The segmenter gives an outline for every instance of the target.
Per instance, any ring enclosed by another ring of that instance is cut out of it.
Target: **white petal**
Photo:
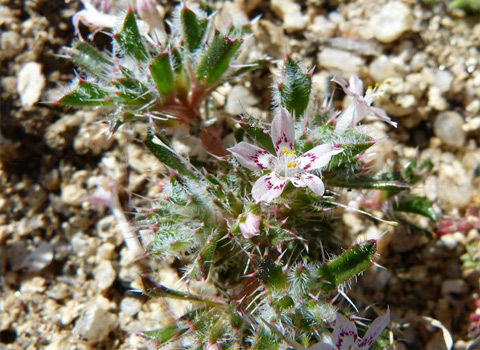
[[[334,331],[332,335],[332,340],[337,349],[342,350],[356,349],[356,344],[358,336],[357,331],[355,324],[342,315],[337,313],[336,321]]]
[[[328,164],[332,156],[342,152],[344,150],[337,148],[330,144],[324,144],[315,147],[311,150],[303,154],[295,160],[297,167],[303,170],[313,170],[318,169]]]
[[[395,127],[397,127],[397,123],[392,121],[391,120],[383,109],[377,107],[371,106],[370,108],[374,115],[379,118],[379,119],[388,123]]]
[[[346,94],[350,96],[353,96],[353,92],[350,88],[350,84],[339,76],[336,75],[330,80],[340,85]]]
[[[275,150],[278,155],[282,148],[284,148],[288,151],[293,150],[295,136],[294,121],[288,112],[288,111],[283,108],[280,108],[279,111],[274,118],[272,122],[271,131],[271,136],[274,146]]]
[[[337,121],[335,128],[335,133],[339,134],[343,133],[347,128],[352,127],[352,128],[356,125],[354,124],[355,118],[355,110],[354,105],[352,102],[341,114],[338,118]]]
[[[249,144],[245,142],[241,142],[233,147],[227,150],[232,153],[242,165],[250,169],[255,170],[263,170],[270,169],[275,159],[275,157],[267,151],[260,148],[256,146]]]
[[[321,196],[325,193],[325,188],[322,180],[317,176],[312,174],[306,173],[302,173],[299,178],[289,178],[293,185],[297,187],[308,187],[316,194],[320,196]]]
[[[368,350],[375,342],[378,337],[388,325],[390,322],[390,313],[388,309],[386,314],[377,318],[370,326],[367,332],[359,344],[359,350]]]
[[[349,87],[353,92],[359,96],[363,96],[363,82],[357,75],[353,74],[354,75],[351,75],[349,82],[350,82],[350,86]]]
[[[281,195],[286,184],[286,180],[281,178],[277,176],[275,172],[272,172],[258,179],[255,183],[252,189],[252,196],[256,203],[257,202],[264,201],[268,203],[272,201],[275,198]]]
[[[306,350],[337,350],[336,348],[329,344],[325,343],[319,343],[317,344],[316,344],[312,347],[311,347]]]

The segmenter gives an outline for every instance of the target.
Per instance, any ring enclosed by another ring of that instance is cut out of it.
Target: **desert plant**
[[[377,240],[360,241],[342,252],[341,239],[342,225],[336,213],[343,208],[332,188],[381,190],[384,201],[396,198],[392,211],[411,212],[434,219],[428,200],[407,195],[417,174],[412,164],[402,172],[372,173],[363,155],[377,142],[358,124],[369,115],[395,126],[386,113],[371,104],[382,87],[369,87],[364,94],[362,81],[353,75],[348,83],[337,75],[333,79],[351,99],[351,105],[343,112],[336,111],[328,104],[318,107],[312,100],[311,73],[288,56],[284,60],[282,72],[274,86],[274,116],[270,125],[252,115],[244,114],[233,132],[237,143],[228,149],[230,156],[216,157],[211,163],[193,163],[170,146],[169,129],[183,127],[195,135],[210,135],[201,106],[216,87],[225,80],[261,63],[234,68],[232,64],[241,49],[247,27],[230,27],[222,31],[214,27],[211,15],[200,9],[182,4],[176,8],[170,39],[165,45],[149,42],[148,37],[139,31],[133,11],[127,11],[121,29],[113,34],[113,51],[106,55],[84,41],[79,41],[68,51],[71,58],[87,75],[77,79],[71,89],[56,102],[63,105],[111,107],[114,111],[108,118],[112,133],[124,123],[146,116],[153,120],[145,137],[145,145],[170,171],[163,184],[163,197],[151,201],[148,208],[137,208],[136,225],[145,243],[146,255],[162,258],[173,257],[182,261],[182,278],[188,286],[191,282],[208,283],[214,287],[214,293],[177,290],[156,283],[148,276],[142,277],[145,294],[154,297],[176,298],[191,303],[191,310],[170,325],[140,334],[160,345],[177,341],[180,348],[205,349],[336,349],[342,342],[356,349],[383,348],[386,340],[382,337],[375,342],[389,322],[389,314],[380,317],[359,341],[356,326],[339,313],[338,295],[345,296],[352,280],[375,263]],[[360,209],[355,210],[377,221],[384,221]]]

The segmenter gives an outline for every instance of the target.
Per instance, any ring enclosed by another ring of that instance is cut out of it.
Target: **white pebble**
[[[42,73],[42,67],[39,63],[33,62],[29,62],[22,68],[18,75],[17,88],[18,93],[19,93],[22,106],[29,107],[36,103],[39,99],[44,89],[45,85],[45,78]]]
[[[26,257],[24,261],[23,266],[29,270],[34,271],[39,271],[48,266],[52,262],[54,254],[53,251],[53,246],[49,243],[43,242],[33,251]]]
[[[116,278],[116,272],[112,265],[110,261],[102,260],[96,267],[93,272],[95,280],[97,281],[98,288],[102,291],[107,290],[112,285]]]
[[[84,341],[90,344],[94,344],[102,341],[108,336],[109,332],[116,328],[117,324],[117,320],[115,316],[107,311],[95,301],[89,301],[86,306],[80,317],[76,322],[73,330],[73,334],[83,341]]]
[[[69,184],[65,186],[64,186],[61,191],[61,199],[65,204],[78,206],[82,204],[82,201],[84,201],[88,194],[86,190],[79,185],[77,184]]]
[[[140,310],[142,306],[142,304],[138,299],[130,297],[123,298],[120,304],[120,311],[131,317],[135,316]]]
[[[232,115],[238,115],[248,111],[250,107],[255,105],[259,101],[252,94],[248,89],[241,85],[235,85],[228,94],[227,101],[225,105],[225,111]]]
[[[459,113],[452,111],[446,111],[448,112],[441,113],[437,116],[434,122],[434,133],[441,141],[447,145],[455,147],[462,147],[465,143],[466,136],[463,127],[464,121],[462,117]]]
[[[389,78],[396,77],[400,77],[404,75],[404,67],[405,63],[401,59],[397,57],[391,57],[384,55],[379,55],[370,65],[369,70],[370,74],[375,81],[376,82],[381,83]]]
[[[384,43],[390,43],[396,40],[405,32],[412,28],[413,18],[410,7],[398,1],[392,1],[383,6],[377,14],[372,17],[369,23],[375,38]]]
[[[354,54],[346,51],[327,47],[318,54],[317,59],[319,65],[329,70],[338,70],[350,74],[359,74],[361,70],[365,65],[365,61],[360,57]]]

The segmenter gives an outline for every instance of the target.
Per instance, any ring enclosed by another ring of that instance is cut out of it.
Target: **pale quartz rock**
[[[449,146],[456,147],[462,147],[465,143],[466,139],[466,135],[463,129],[464,122],[463,118],[459,113],[452,111],[448,111],[440,114],[435,119],[433,127],[435,136],[436,136],[445,144]]]
[[[118,322],[115,316],[104,309],[96,300],[88,302],[80,317],[76,322],[72,334],[88,344],[94,344],[102,341],[107,337],[109,333],[117,327]]]
[[[334,49],[336,48],[325,47],[317,56],[317,60],[318,64],[328,70],[335,70],[343,72],[347,74],[359,74],[365,65],[365,60],[359,56],[344,50]]]
[[[39,63],[33,62],[29,62],[23,66],[18,75],[17,86],[17,90],[20,96],[20,99],[22,106],[27,107],[33,106],[35,103],[39,101],[41,95],[44,90],[46,82],[44,75],[42,73],[42,67]]]
[[[239,115],[249,111],[250,107],[254,106],[258,103],[258,99],[252,94],[250,90],[245,87],[241,85],[234,85],[230,91],[227,97],[227,101],[225,105],[225,111],[232,115]]]
[[[305,28],[307,21],[307,17],[301,13],[301,6],[294,1],[290,0],[271,0],[271,6],[273,10],[283,21],[283,26],[287,32],[293,32],[301,30]]]
[[[377,82],[381,83],[392,77],[399,77],[404,76],[405,72],[405,63],[401,58],[397,57],[392,57],[384,55],[380,55],[370,64],[369,69],[370,76]]]
[[[332,335],[330,341],[317,344],[307,349],[308,350],[367,350],[372,347],[378,337],[388,325],[390,322],[390,313],[388,309],[387,312],[373,321],[368,330],[362,339],[359,338],[355,323],[351,321],[340,313],[337,313],[334,330]]]
[[[124,297],[120,303],[120,311],[131,317],[135,316],[141,309],[142,305],[142,303],[138,299],[130,297],[126,297],[125,299]]]
[[[391,43],[398,39],[404,33],[410,30],[413,24],[413,17],[411,9],[406,5],[399,1],[393,1],[384,5],[371,19],[369,23],[371,29],[376,39],[384,43]]]
[[[117,275],[115,270],[113,267],[111,262],[106,260],[102,260],[95,268],[93,272],[95,280],[97,281],[97,285],[100,291],[104,291],[109,289],[115,280]]]
[[[446,100],[442,95],[442,93],[439,88],[435,86],[431,86],[428,90],[428,106],[429,106],[438,111],[443,111],[447,110],[448,104]]]
[[[309,187],[316,195],[323,196],[325,189],[324,184],[319,176],[310,173],[310,171],[320,169],[328,164],[332,156],[344,151],[329,144],[322,144],[297,157],[294,148],[295,135],[294,120],[285,109],[281,108],[272,121],[271,136],[276,156],[263,149],[245,142],[241,142],[235,146],[228,149],[244,167],[257,171],[272,170],[257,180],[252,189],[252,196],[255,202],[270,202],[282,194],[287,182],[291,182],[295,187]]]

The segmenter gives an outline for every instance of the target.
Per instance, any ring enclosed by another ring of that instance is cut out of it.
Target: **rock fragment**
[[[22,106],[27,107],[33,106],[39,99],[45,87],[46,80],[42,72],[42,67],[39,63],[33,62],[29,62],[21,69],[18,75],[17,88],[17,92],[19,93]]]
[[[369,23],[371,29],[376,39],[384,43],[391,43],[398,39],[404,33],[410,30],[413,24],[413,18],[411,10],[407,5],[399,1],[392,1],[383,6],[377,14],[372,17]]]

